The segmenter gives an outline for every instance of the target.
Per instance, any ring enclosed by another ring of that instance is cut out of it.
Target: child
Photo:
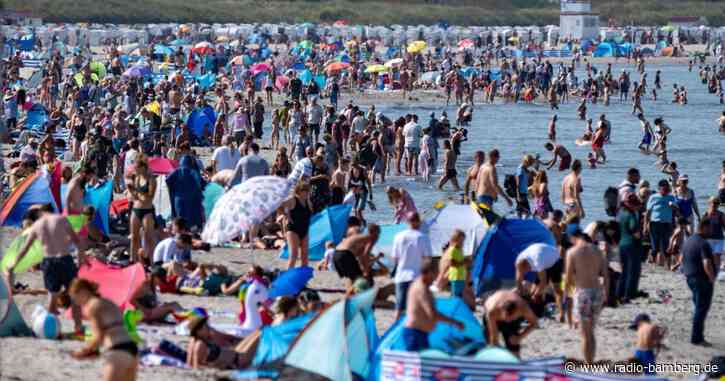
[[[683,217],[679,217],[677,220],[677,226],[670,239],[667,251],[668,256],[671,257],[676,256],[675,264],[671,268],[672,271],[676,271],[680,266],[682,262],[682,249],[684,242],[691,234],[689,230],[689,223],[687,219]]]
[[[655,374],[654,370],[649,367],[656,365],[656,356],[662,346],[662,341],[666,333],[666,329],[657,325],[652,324],[649,315],[643,313],[636,316],[629,328],[637,331],[636,349],[633,357],[644,367],[644,374]]]
[[[589,152],[587,158],[589,164],[589,168],[592,169],[596,169],[597,159],[594,153],[593,152]]]
[[[335,252],[335,246],[332,241],[328,241],[324,244],[326,249],[325,251],[323,260],[318,263],[317,269],[320,271],[324,270],[331,271],[335,271],[334,264],[332,259]]]
[[[462,297],[465,286],[466,276],[467,271],[465,261],[462,250],[462,247],[465,240],[465,234],[463,231],[457,229],[453,233],[446,251],[444,255],[450,262],[450,266],[448,272],[448,278],[452,296]]]

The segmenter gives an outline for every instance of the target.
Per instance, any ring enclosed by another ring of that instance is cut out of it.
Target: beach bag
[[[517,196],[517,190],[516,179],[515,175],[510,174],[506,174],[508,175],[505,175],[504,186],[504,190],[507,195],[512,198],[516,198]]]

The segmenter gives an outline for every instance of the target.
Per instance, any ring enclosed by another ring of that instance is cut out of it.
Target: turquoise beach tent
[[[0,274],[0,338],[5,337],[34,336],[32,332],[25,322],[17,307],[14,302],[7,283],[5,278]]]
[[[351,205],[336,205],[327,208],[313,216],[310,223],[309,234],[309,259],[313,261],[318,261],[324,258],[325,244],[329,240],[336,244],[342,240],[347,229],[347,220],[352,209]],[[287,245],[282,250],[280,257],[286,259],[289,255]]]
[[[488,287],[496,287],[501,280],[513,280],[515,276],[515,269],[514,262],[518,254],[534,243],[542,243],[554,246],[555,242],[552,234],[539,220],[529,219],[505,218],[490,228],[476,251],[472,272],[474,290],[478,297]]]
[[[443,315],[457,319],[464,324],[464,329],[460,330],[450,324],[438,323],[428,337],[431,349],[452,355],[460,353],[462,355],[473,353],[485,346],[485,339],[481,325],[475,315],[465,303],[459,298],[436,298],[436,309]],[[378,380],[380,370],[379,366],[384,352],[388,350],[404,350],[404,343],[402,338],[403,323],[405,319],[404,316],[391,326],[381,339],[378,347],[372,355],[373,368],[368,376],[368,381]]]
[[[284,359],[285,368],[281,373],[281,378],[292,380],[309,379],[323,377],[330,380],[341,381],[350,381],[358,379],[367,379],[371,369],[370,354],[378,345],[378,339],[372,307],[377,294],[376,288],[364,292],[337,302],[312,320],[297,338]],[[320,350],[325,352],[324,361],[320,360]]]
[[[105,182],[96,186],[87,185],[84,197],[84,204],[91,205],[95,208],[96,213],[92,223],[106,235],[110,234],[109,223],[109,210],[113,192],[113,185],[112,181],[105,181]]]
[[[616,48],[613,44],[605,42],[601,42],[592,53],[593,57],[612,57],[616,55]]]
[[[225,191],[223,187],[217,183],[211,182],[206,185],[203,192],[203,203],[205,218],[208,219],[212,211],[214,206],[218,200],[224,193]]]

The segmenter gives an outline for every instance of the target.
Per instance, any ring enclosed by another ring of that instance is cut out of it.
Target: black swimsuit
[[[308,236],[310,222],[312,214],[312,212],[307,205],[295,197],[295,207],[290,212],[290,220],[287,224],[287,230],[294,232],[299,236],[300,240],[304,240]]]

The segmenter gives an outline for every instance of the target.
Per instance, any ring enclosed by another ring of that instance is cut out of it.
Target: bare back
[[[597,289],[601,287],[599,277],[607,271],[604,256],[592,244],[584,243],[571,248],[567,253],[567,267],[571,269],[571,273],[573,277],[574,283],[577,289]]]
[[[496,200],[498,194],[496,184],[498,183],[497,178],[497,174],[495,166],[489,163],[485,163],[480,169],[478,173],[478,182],[476,192],[477,196],[489,196]]]
[[[417,329],[424,332],[430,332],[434,329],[436,322],[434,299],[432,293],[420,277],[412,283],[408,292],[408,298],[406,310],[407,320],[405,326],[409,328]]]
[[[31,226],[31,230],[35,237],[40,242],[43,247],[46,257],[59,257],[69,254],[69,249],[74,240],[77,241],[77,237],[66,217],[54,214],[52,215],[46,215],[42,217]]]

